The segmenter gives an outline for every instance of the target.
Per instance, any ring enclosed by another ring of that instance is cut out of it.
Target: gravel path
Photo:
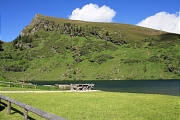
[[[100,90],[96,90],[82,91],[74,91],[68,90],[66,91],[0,91],[0,93],[55,93],[68,92],[96,92]]]

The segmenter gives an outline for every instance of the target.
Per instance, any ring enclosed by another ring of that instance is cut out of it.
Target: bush
[[[165,72],[171,72],[175,74],[179,74],[177,75],[180,76],[180,64],[170,64],[166,65],[166,67],[164,69]]]
[[[147,60],[150,62],[160,62],[161,60],[162,59],[157,56],[152,56]]]
[[[96,63],[100,64],[108,60],[109,59],[113,59],[114,57],[110,55],[106,54],[101,54],[97,56],[93,59],[88,60],[91,62],[98,62]]]
[[[105,48],[110,50],[114,51],[118,49],[118,47],[117,47],[111,43],[105,43]]]
[[[122,59],[122,62],[126,64],[134,63],[138,63],[142,61],[141,60],[133,59]]]

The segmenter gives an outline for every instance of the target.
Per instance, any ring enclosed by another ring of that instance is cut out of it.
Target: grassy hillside
[[[70,19],[55,18],[37,14],[29,25],[25,27],[15,40],[9,43],[0,42],[0,80],[9,80],[13,81],[26,80],[132,80],[167,79],[180,79],[180,35],[176,34],[168,33],[161,31],[126,24],[112,23],[100,23],[79,21],[69,20]]]

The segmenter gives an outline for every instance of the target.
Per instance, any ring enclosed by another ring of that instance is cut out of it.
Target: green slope
[[[127,80],[129,79],[134,80],[165,79],[180,79],[180,41],[179,34],[175,34],[126,24],[112,23],[100,23],[79,21],[69,20],[70,19],[55,18],[37,14],[29,25],[25,27],[15,40],[9,43],[0,42],[0,79],[5,80],[17,81],[20,80],[112,80]]]

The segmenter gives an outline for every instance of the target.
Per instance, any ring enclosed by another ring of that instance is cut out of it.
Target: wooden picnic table
[[[70,84],[70,89],[73,90],[82,90],[80,91],[92,90],[94,88],[94,84]]]

